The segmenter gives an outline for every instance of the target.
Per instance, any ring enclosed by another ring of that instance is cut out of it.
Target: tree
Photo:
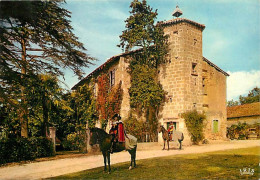
[[[0,46],[0,56],[1,60],[0,65],[0,78],[1,82],[0,87],[1,102],[6,101],[14,106],[19,106],[21,123],[21,135],[27,137],[28,133],[27,121],[28,115],[28,103],[25,97],[25,87],[28,80],[34,76],[42,73],[46,73],[58,75],[63,75],[62,68],[70,68],[81,78],[83,74],[82,68],[87,67],[94,59],[86,54],[83,44],[79,42],[77,37],[72,32],[73,28],[70,24],[70,12],[60,6],[65,1],[57,0],[55,1],[0,1],[0,37],[1,41]],[[21,97],[18,102],[9,96],[9,95],[14,93],[14,85],[19,89],[21,89]]]
[[[230,107],[234,106],[239,105],[239,102],[238,101],[234,101],[233,99],[229,101],[227,101],[227,106]]]
[[[155,11],[147,4],[146,0],[139,1],[137,0],[133,0],[130,5],[131,10],[130,13],[130,17],[126,19],[126,28],[120,37],[120,43],[118,46],[122,48],[123,51],[127,52],[134,49],[141,48],[137,51],[130,54],[131,58],[130,63],[131,86],[129,90],[130,100],[130,106],[140,113],[144,113],[147,122],[151,131],[151,135],[155,134],[157,130],[159,108],[163,101],[165,93],[157,78],[157,69],[162,64],[166,62],[166,56],[168,52],[168,46],[167,42],[168,36],[164,35],[163,29],[158,22],[155,26],[155,20],[158,14],[156,9]]]
[[[257,102],[260,102],[260,88],[256,87],[254,88],[250,91],[249,92],[247,96],[241,96],[240,94],[239,99],[241,105],[246,104]]]
[[[247,96],[243,96],[241,95],[240,94],[239,99],[238,101],[234,101],[233,99],[227,102],[227,106],[229,107],[239,105],[247,104],[256,102],[260,102],[260,88],[256,87],[251,90],[249,92]]]
[[[167,42],[168,36],[164,35],[163,29],[159,24],[155,25],[155,20],[158,14],[156,9],[155,11],[147,4],[146,0],[140,2],[137,0],[133,0],[130,5],[131,10],[130,13],[130,17],[126,21],[126,28],[120,36],[120,43],[118,46],[122,48],[123,51],[127,52],[135,48],[140,48],[142,49],[141,53],[137,53],[134,57],[135,63],[145,64],[151,67],[157,68],[160,64],[165,62],[165,56],[168,51],[168,47]]]

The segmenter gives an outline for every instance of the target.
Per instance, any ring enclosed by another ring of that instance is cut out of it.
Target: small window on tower
[[[191,74],[195,76],[197,76],[197,63],[192,63],[192,70]]]
[[[194,39],[194,45],[196,45],[197,41],[197,39]]]

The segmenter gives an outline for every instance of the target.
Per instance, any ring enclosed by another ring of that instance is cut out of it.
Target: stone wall
[[[177,130],[182,131],[185,137],[184,144],[190,144],[190,140],[188,132],[185,126],[185,122],[180,116],[181,113],[191,110],[196,109],[202,113],[202,106],[203,100],[201,95],[202,87],[202,82],[200,81],[202,74],[202,30],[191,24],[184,22],[169,26],[164,29],[166,34],[170,35],[169,42],[169,46],[170,50],[167,65],[162,67],[161,68],[159,76],[160,81],[164,89],[167,93],[167,101],[164,105],[163,109],[161,113],[160,123],[166,127],[167,122],[171,121],[176,122]]]
[[[203,78],[205,78],[205,85],[203,95],[203,109],[207,117],[207,124],[205,130],[205,135],[207,139],[225,139],[226,137],[227,116],[226,105],[226,76],[222,73],[218,71],[213,67],[204,62],[203,65]],[[218,130],[220,130],[216,133],[213,132],[213,120],[218,120]]]
[[[249,117],[240,117],[227,119],[227,127],[229,127],[234,124],[236,125],[239,123],[237,122],[244,123],[244,122],[251,125],[256,123],[260,123],[260,116],[253,116]]]

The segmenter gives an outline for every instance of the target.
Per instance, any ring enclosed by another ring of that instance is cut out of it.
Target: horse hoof
[[[132,166],[130,166],[129,169],[130,171],[132,168]]]
[[[111,174],[110,170],[108,173],[109,174]]]

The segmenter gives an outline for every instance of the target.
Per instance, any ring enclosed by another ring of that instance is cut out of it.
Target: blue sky
[[[158,21],[172,19],[171,15],[177,4],[183,12],[183,17],[206,25],[203,35],[203,55],[231,75],[228,79],[227,84],[228,100],[233,99],[237,99],[239,94],[245,94],[255,86],[260,86],[260,60],[259,56],[260,48],[260,27],[259,20],[260,0],[165,0],[147,0],[148,4],[154,9],[158,9]],[[125,28],[125,21],[129,14],[129,7],[131,0],[67,0],[67,4],[64,5],[65,8],[72,12],[71,23],[74,29],[74,33],[78,36],[80,41],[83,42],[89,55],[98,58],[96,65],[85,69],[86,75],[93,71],[95,68],[105,62],[111,56],[121,53],[121,49],[116,46],[119,42],[119,36]],[[65,81],[69,89],[79,81],[70,71],[66,71],[65,76]]]

